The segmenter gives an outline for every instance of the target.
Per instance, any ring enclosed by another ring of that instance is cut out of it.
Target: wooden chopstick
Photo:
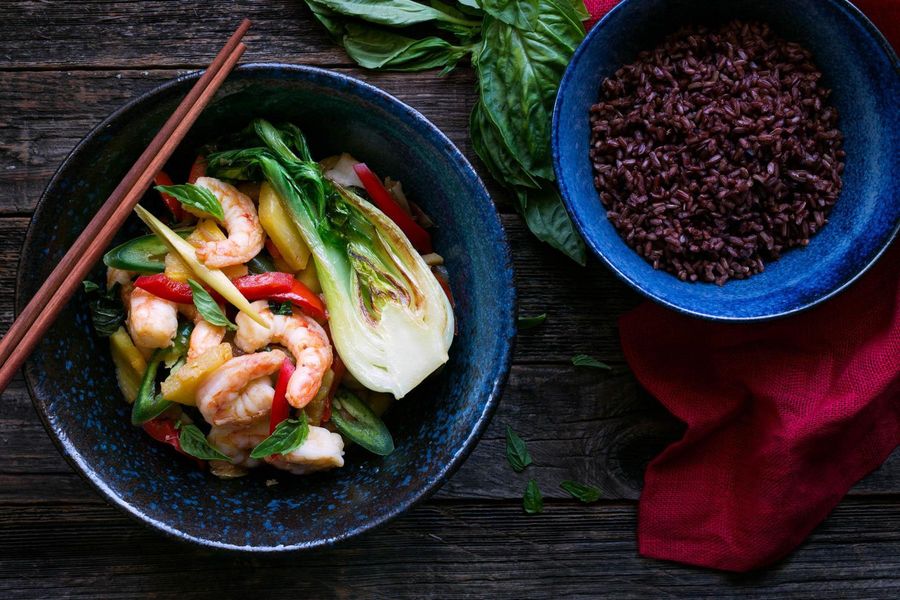
[[[12,325],[0,344],[0,392],[3,391],[110,243],[158,172],[164,165],[235,65],[246,48],[241,40],[251,23],[246,18],[240,25],[128,172]]]

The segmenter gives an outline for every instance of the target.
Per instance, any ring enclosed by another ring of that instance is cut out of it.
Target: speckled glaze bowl
[[[180,539],[212,547],[260,552],[311,548],[334,543],[386,522],[436,490],[463,462],[489,421],[508,373],[514,333],[515,296],[509,248],[493,203],[472,167],[445,136],[417,112],[391,96],[359,80],[324,70],[284,65],[246,65],[233,72],[171,162],[186,171],[191,155],[200,144],[237,129],[256,116],[295,122],[307,132],[315,157],[346,150],[369,163],[377,172],[402,180],[406,192],[436,220],[435,248],[445,257],[455,298],[459,330],[447,365],[384,416],[396,442],[396,451],[384,459],[351,447],[344,468],[303,478],[265,469],[238,480],[222,481],[204,472],[129,424],[129,410],[116,386],[107,341],[92,334],[86,298],[79,293],[69,304],[26,365],[24,373],[36,407],[48,431],[68,460],[109,502],[149,525]],[[20,265],[16,304],[21,309],[196,79],[195,74],[176,79],[131,102],[97,127],[73,151],[50,182],[38,206],[26,239]],[[141,231],[136,220],[117,239],[117,244]],[[92,277],[99,281],[105,271],[98,265]],[[266,479],[277,479],[277,485],[267,486]]]
[[[846,288],[878,259],[894,238],[900,224],[900,69],[897,56],[877,29],[846,0],[624,0],[591,30],[576,52],[564,76],[554,112],[553,147],[555,169],[567,209],[591,250],[627,283],[650,298],[676,310],[704,318],[739,321],[766,319],[795,313],[823,301]],[[722,285],[682,282],[666,271],[657,271],[626,245],[608,220],[594,184],[589,153],[589,107],[598,100],[601,81],[635,58],[639,51],[653,47],[683,24],[722,21],[735,18],[766,21],[786,39],[801,43],[812,51],[840,115],[839,125],[845,136],[846,166],[843,189],[826,226],[812,238],[809,247],[787,251],[780,260],[767,264],[764,272],[743,280],[732,280]]]

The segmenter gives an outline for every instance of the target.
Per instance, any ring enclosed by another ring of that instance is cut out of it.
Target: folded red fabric
[[[692,319],[648,302],[620,318],[621,343],[627,360],[639,381],[688,427],[682,439],[669,446],[649,465],[639,506],[638,532],[639,552],[645,556],[734,571],[746,571],[772,563],[789,553],[825,518],[853,484],[881,464],[900,443],[900,246],[898,242],[865,277],[850,289],[821,306],[797,316],[761,324],[745,325],[716,323]],[[900,0],[861,0],[857,3],[897,47],[900,40]],[[615,4],[616,0],[586,0],[595,22]]]

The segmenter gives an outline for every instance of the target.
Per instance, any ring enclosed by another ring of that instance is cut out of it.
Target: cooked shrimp
[[[207,438],[212,446],[233,460],[231,464],[249,468],[253,468],[260,465],[262,461],[250,458],[250,451],[269,435],[269,418],[256,418],[248,424],[212,426]]]
[[[127,326],[132,339],[137,347],[150,348],[164,348],[170,345],[178,327],[176,304],[158,297],[140,288],[134,288],[130,295]]]
[[[266,457],[265,461],[275,467],[299,475],[321,470],[344,466],[343,454],[344,444],[341,436],[322,427],[310,426],[308,437],[300,447],[285,455],[277,454]]]
[[[238,424],[247,423],[258,417],[266,414],[270,411],[274,393],[271,380],[268,376],[276,372],[281,366],[286,356],[280,349],[269,352],[261,352],[232,358],[207,377],[197,390],[196,397],[197,406],[207,422],[213,425]]]
[[[302,314],[296,313],[289,316],[272,314],[267,301],[261,300],[251,304],[252,308],[269,324],[269,329],[264,328],[241,312],[236,317],[237,331],[234,342],[244,352],[253,352],[271,343],[283,344],[293,355],[296,363],[296,369],[289,382],[286,394],[289,403],[296,408],[302,408],[313,399],[321,385],[322,378],[330,367],[333,359],[331,344],[325,331],[316,321]]]
[[[178,309],[181,313],[194,322],[194,327],[191,333],[187,357],[188,361],[192,361],[211,348],[218,346],[223,340],[225,333],[225,328],[211,324],[202,317],[193,305],[179,304]]]
[[[219,268],[246,263],[262,250],[265,240],[265,233],[259,221],[256,209],[251,199],[231,185],[210,177],[201,177],[196,180],[196,185],[206,188],[218,198],[222,206],[224,214],[224,224],[229,238],[219,241],[205,242],[197,248],[196,253],[199,260],[210,268]]]

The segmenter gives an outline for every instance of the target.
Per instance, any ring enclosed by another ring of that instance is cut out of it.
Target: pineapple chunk
[[[295,272],[305,269],[309,261],[310,251],[274,189],[267,183],[263,183],[260,188],[258,215],[263,228],[281,255],[282,259],[290,268],[290,272]]]
[[[321,294],[322,290],[317,274],[317,271],[315,265],[315,261],[310,261],[306,269],[296,275],[297,279],[309,288],[313,292],[317,294]]]
[[[232,347],[227,343],[223,343],[208,350],[192,361],[188,361],[179,369],[168,376],[161,386],[162,395],[167,400],[190,406],[196,405],[196,391],[207,377],[226,362],[232,358]]]
[[[120,327],[110,338],[110,347],[118,384],[126,400],[129,404],[134,402],[144,374],[147,364],[142,354],[132,341],[124,327]]]

